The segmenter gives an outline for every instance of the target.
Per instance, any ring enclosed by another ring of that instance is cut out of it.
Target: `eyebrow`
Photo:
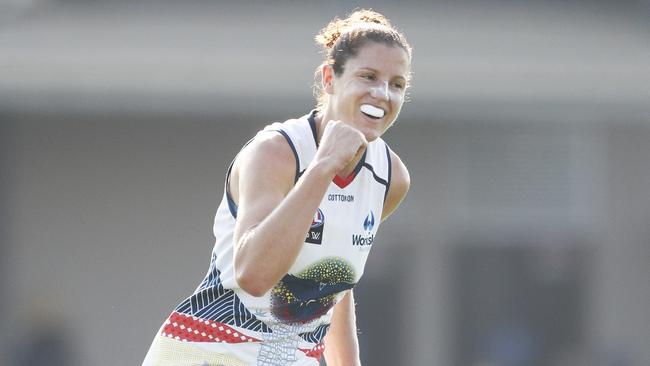
[[[361,67],[360,66],[359,71],[367,70],[365,71],[371,71],[375,73],[380,73],[379,71],[373,68],[369,67]],[[405,81],[407,80],[406,76],[400,75],[396,75],[391,78],[400,78],[404,80]]]

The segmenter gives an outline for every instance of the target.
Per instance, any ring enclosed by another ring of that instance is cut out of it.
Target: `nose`
[[[371,88],[370,93],[373,98],[379,99],[383,99],[387,101],[390,101],[390,96],[389,92],[388,81],[387,81],[382,82],[382,83]]]

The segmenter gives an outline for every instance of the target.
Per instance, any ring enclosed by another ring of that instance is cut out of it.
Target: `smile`
[[[364,104],[360,106],[360,111],[369,117],[378,119],[384,117],[385,113],[386,112],[382,109],[369,104]]]

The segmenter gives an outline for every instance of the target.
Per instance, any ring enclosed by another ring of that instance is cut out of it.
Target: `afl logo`
[[[324,216],[323,212],[319,208],[315,214],[312,221],[311,228],[316,228],[322,226],[324,222]]]
[[[320,208],[319,208],[315,214],[312,221],[311,226],[306,236],[305,241],[308,243],[321,245],[323,237],[324,222],[325,220],[324,215]]]

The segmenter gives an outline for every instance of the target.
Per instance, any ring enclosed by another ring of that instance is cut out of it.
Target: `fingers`
[[[368,145],[368,142],[363,134],[355,128],[343,122],[334,120],[330,120],[325,127],[323,133],[318,150],[320,157],[328,160],[332,160],[336,169],[342,170],[346,166],[356,157],[360,156]]]
[[[331,120],[326,124],[325,130],[323,134],[323,138],[328,137],[332,139],[338,140],[354,144],[354,146],[363,147],[367,146],[368,142],[362,132],[351,126],[341,121]]]

